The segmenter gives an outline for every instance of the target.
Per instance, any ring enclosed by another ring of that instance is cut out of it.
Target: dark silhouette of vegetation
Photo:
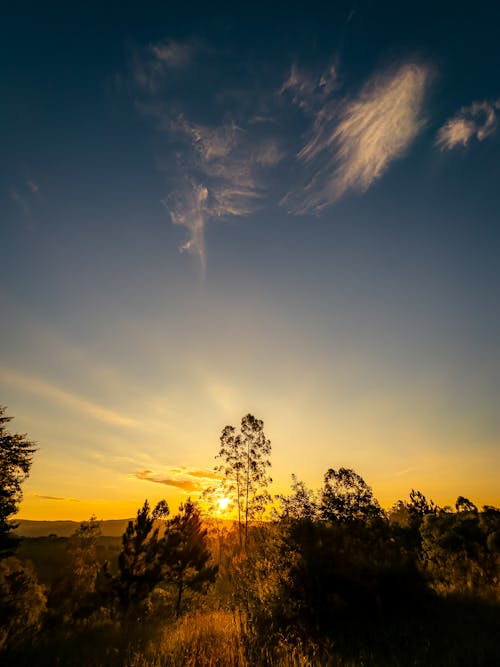
[[[227,426],[223,429],[220,439],[220,449],[217,457],[222,459],[223,463],[216,467],[216,472],[223,477],[223,496],[233,499],[237,511],[240,548],[246,547],[248,539],[248,530],[249,522],[262,515],[270,501],[268,486],[272,481],[268,473],[270,466],[271,442],[266,437],[263,429],[264,425],[262,420],[256,419],[252,414],[248,414],[241,419],[240,433],[232,426]]]
[[[19,504],[22,498],[21,484],[29,475],[33,455],[36,450],[35,443],[26,439],[26,435],[10,433],[5,426],[13,419],[5,415],[5,407],[0,406],[0,557],[9,555],[16,544],[16,540],[12,535],[12,531],[16,528],[16,524],[11,521],[10,517],[17,512]]]
[[[365,522],[381,517],[382,513],[378,502],[374,499],[372,490],[359,475],[352,470],[341,467],[338,471],[330,468],[325,475],[321,506],[321,517],[327,521],[344,522]]]
[[[46,610],[46,601],[45,590],[38,582],[35,571],[31,565],[22,562],[14,557],[8,557],[0,560],[0,650],[18,645],[24,640],[28,639],[40,628],[43,614]]]
[[[150,665],[253,665],[383,665],[500,665],[500,648],[497,638],[500,625],[500,510],[491,506],[479,507],[461,495],[453,507],[441,508],[416,489],[385,513],[362,477],[350,468],[327,469],[321,488],[310,489],[294,475],[290,494],[277,496],[272,519],[258,521],[269,502],[270,441],[264,436],[263,422],[248,414],[243,420],[240,432],[229,426],[223,430],[219,449],[221,486],[212,490],[213,498],[233,498],[236,520],[226,522],[202,517],[200,506],[188,499],[172,517],[164,500],[152,510],[147,500],[128,525],[122,539],[101,536],[96,517],[82,523],[70,538],[24,538],[14,556],[0,559],[0,660],[7,665],[101,665],[139,667]],[[27,460],[18,473],[14,496],[19,501],[22,476],[28,473],[33,447],[27,440]]]
[[[168,579],[176,589],[176,599],[175,606],[176,616],[180,616],[183,593],[187,590],[202,590],[206,584],[214,581],[218,569],[217,565],[210,565],[211,553],[208,547],[207,529],[203,527],[200,510],[189,498],[186,503],[180,505],[178,514],[168,521],[163,541],[162,550],[163,557],[168,573]]]
[[[122,539],[122,550],[118,558],[119,574],[116,583],[116,588],[121,606],[126,614],[131,605],[137,606],[143,603],[152,591],[162,579],[163,575],[162,563],[160,557],[161,550],[160,527],[154,524],[159,520],[165,520],[169,513],[169,509],[166,501],[160,501],[151,514],[149,503],[146,499],[142,508],[138,511],[135,521],[130,521]]]

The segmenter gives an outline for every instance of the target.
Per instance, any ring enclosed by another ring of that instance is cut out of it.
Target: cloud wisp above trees
[[[169,157],[160,162],[169,186],[163,202],[171,222],[185,231],[185,239],[178,248],[195,256],[204,272],[207,263],[206,229],[213,221],[247,217],[266,207],[279,206],[294,215],[320,214],[349,193],[364,194],[399,160],[404,157],[427,124],[426,100],[436,69],[427,62],[408,59],[375,71],[360,85],[347,80],[337,59],[322,69],[308,70],[295,61],[274,89],[270,83],[230,86],[221,72],[217,52],[192,41],[182,42],[165,41],[152,44],[134,54],[131,72],[133,81],[140,96],[135,102],[137,111],[154,122],[161,135],[170,144]],[[468,145],[474,138],[481,141],[495,131],[499,101],[474,103],[463,108],[442,126],[434,143],[442,150]],[[193,104],[193,95],[204,89],[203,104]],[[208,80],[217,71],[216,84],[212,87],[202,80],[205,71]],[[180,85],[180,74],[194,86]]]
[[[353,99],[337,99],[333,103],[327,93],[335,90],[335,81],[331,69],[323,75],[318,85],[313,88],[324,101],[312,111],[313,118],[308,140],[298,154],[298,158],[308,166],[311,176],[303,194],[289,194],[284,200],[285,205],[292,199],[291,213],[318,212],[334,203],[350,190],[364,192],[385,173],[391,163],[402,156],[424,126],[423,106],[425,93],[430,79],[430,70],[423,65],[405,64],[395,71],[381,74],[377,72]],[[311,104],[304,97],[304,93],[312,94],[313,87],[305,84],[304,79],[287,83],[283,90],[295,90],[293,100],[306,110]]]
[[[194,469],[186,467],[167,466],[159,470],[152,470],[148,469],[136,471],[133,476],[140,480],[152,482],[179,489],[188,493],[200,493],[216,480],[221,478],[209,470]]]
[[[485,101],[479,102],[473,102],[471,105],[463,107],[446,122],[439,130],[435,142],[437,147],[442,151],[448,151],[458,147],[466,148],[474,140],[480,142],[494,134],[497,128],[497,117],[500,106],[500,99],[492,102]]]

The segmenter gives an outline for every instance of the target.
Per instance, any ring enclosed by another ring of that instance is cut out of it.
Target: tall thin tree
[[[216,472],[222,476],[223,482],[223,493],[228,497],[233,498],[237,509],[239,542],[240,548],[247,547],[249,523],[264,512],[270,498],[268,487],[272,480],[268,473],[271,463],[269,459],[271,452],[271,442],[265,435],[263,421],[248,413],[241,421],[241,427],[239,432],[232,426],[227,426],[223,429],[220,440],[221,444],[217,457],[222,459],[223,463],[216,467]]]

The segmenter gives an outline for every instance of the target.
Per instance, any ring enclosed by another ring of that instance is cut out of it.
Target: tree
[[[477,506],[471,501],[467,498],[463,496],[458,496],[455,506],[456,512],[465,512],[477,514],[478,510]]]
[[[39,584],[33,569],[30,563],[23,563],[15,557],[8,557],[0,560],[0,651],[17,645],[28,639],[32,638],[34,633],[40,628],[42,617],[46,609],[46,597],[44,587]]]
[[[101,534],[101,529],[96,517],[92,515],[88,521],[83,521],[75,532],[69,538],[68,550],[74,574],[76,578],[75,589],[85,593],[94,591],[95,581],[99,569],[99,565],[97,559],[97,543],[98,539]]]
[[[320,501],[316,492],[307,488],[303,482],[297,479],[296,475],[292,474],[292,489],[293,493],[287,496],[282,495],[278,495],[277,498],[280,504],[280,512],[278,512],[279,519],[296,521],[305,520],[315,521],[319,519]]]
[[[200,509],[189,499],[185,503],[180,505],[178,514],[168,521],[162,545],[162,561],[167,569],[166,579],[173,584],[176,590],[176,599],[175,606],[176,616],[180,616],[183,592],[187,589],[198,590],[203,588],[204,584],[215,581],[214,580],[219,567],[208,565],[211,555],[208,545],[207,530],[203,528]]]
[[[8,556],[16,542],[10,532],[18,526],[10,521],[10,517],[18,511],[18,506],[22,498],[21,484],[29,475],[33,455],[36,450],[35,443],[26,439],[26,435],[10,433],[5,426],[13,419],[5,415],[5,408],[0,405],[0,556]]]
[[[122,550],[119,557],[119,574],[117,584],[117,592],[123,610],[127,612],[131,605],[136,605],[142,603],[162,579],[162,566],[160,560],[159,527],[154,525],[156,521],[168,517],[169,509],[165,500],[159,501],[152,513],[147,499],[142,508],[138,510],[136,520],[129,522],[122,539]]]
[[[351,469],[341,467],[338,471],[330,468],[325,475],[322,497],[321,512],[323,518],[329,521],[345,522],[360,521],[364,522],[370,519],[382,517],[382,511],[377,501],[374,497],[372,490],[361,477]]]
[[[221,445],[217,457],[223,460],[222,464],[216,468],[216,472],[222,475],[223,479],[224,495],[233,498],[237,509],[240,548],[247,545],[248,533],[248,524],[258,515],[263,513],[270,500],[270,496],[267,490],[268,486],[272,481],[268,474],[268,469],[271,465],[269,458],[271,451],[271,443],[264,433],[264,425],[262,420],[256,419],[252,414],[248,414],[242,418],[240,433],[234,427],[228,425],[223,429],[220,440]]]

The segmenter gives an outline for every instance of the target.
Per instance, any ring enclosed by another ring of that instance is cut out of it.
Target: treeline
[[[0,656],[7,664],[128,665],[449,665],[500,665],[500,651],[496,637],[500,624],[500,510],[491,506],[479,508],[460,495],[454,507],[439,507],[415,489],[389,511],[383,511],[366,482],[350,468],[328,469],[320,489],[312,490],[294,476],[290,494],[270,497],[270,445],[261,420],[246,414],[239,429],[227,425],[222,431],[216,471],[221,481],[203,494],[200,506],[188,499],[172,517],[164,500],[151,509],[147,501],[126,528],[116,560],[100,563],[97,554],[100,526],[94,517],[83,523],[66,544],[64,567],[41,585],[34,565],[20,559],[10,519],[20,499],[20,484],[29,471],[34,447],[25,437],[9,434],[1,417],[2,499],[10,497],[10,504],[1,500],[0,562]],[[235,521],[218,520],[223,505]]]

